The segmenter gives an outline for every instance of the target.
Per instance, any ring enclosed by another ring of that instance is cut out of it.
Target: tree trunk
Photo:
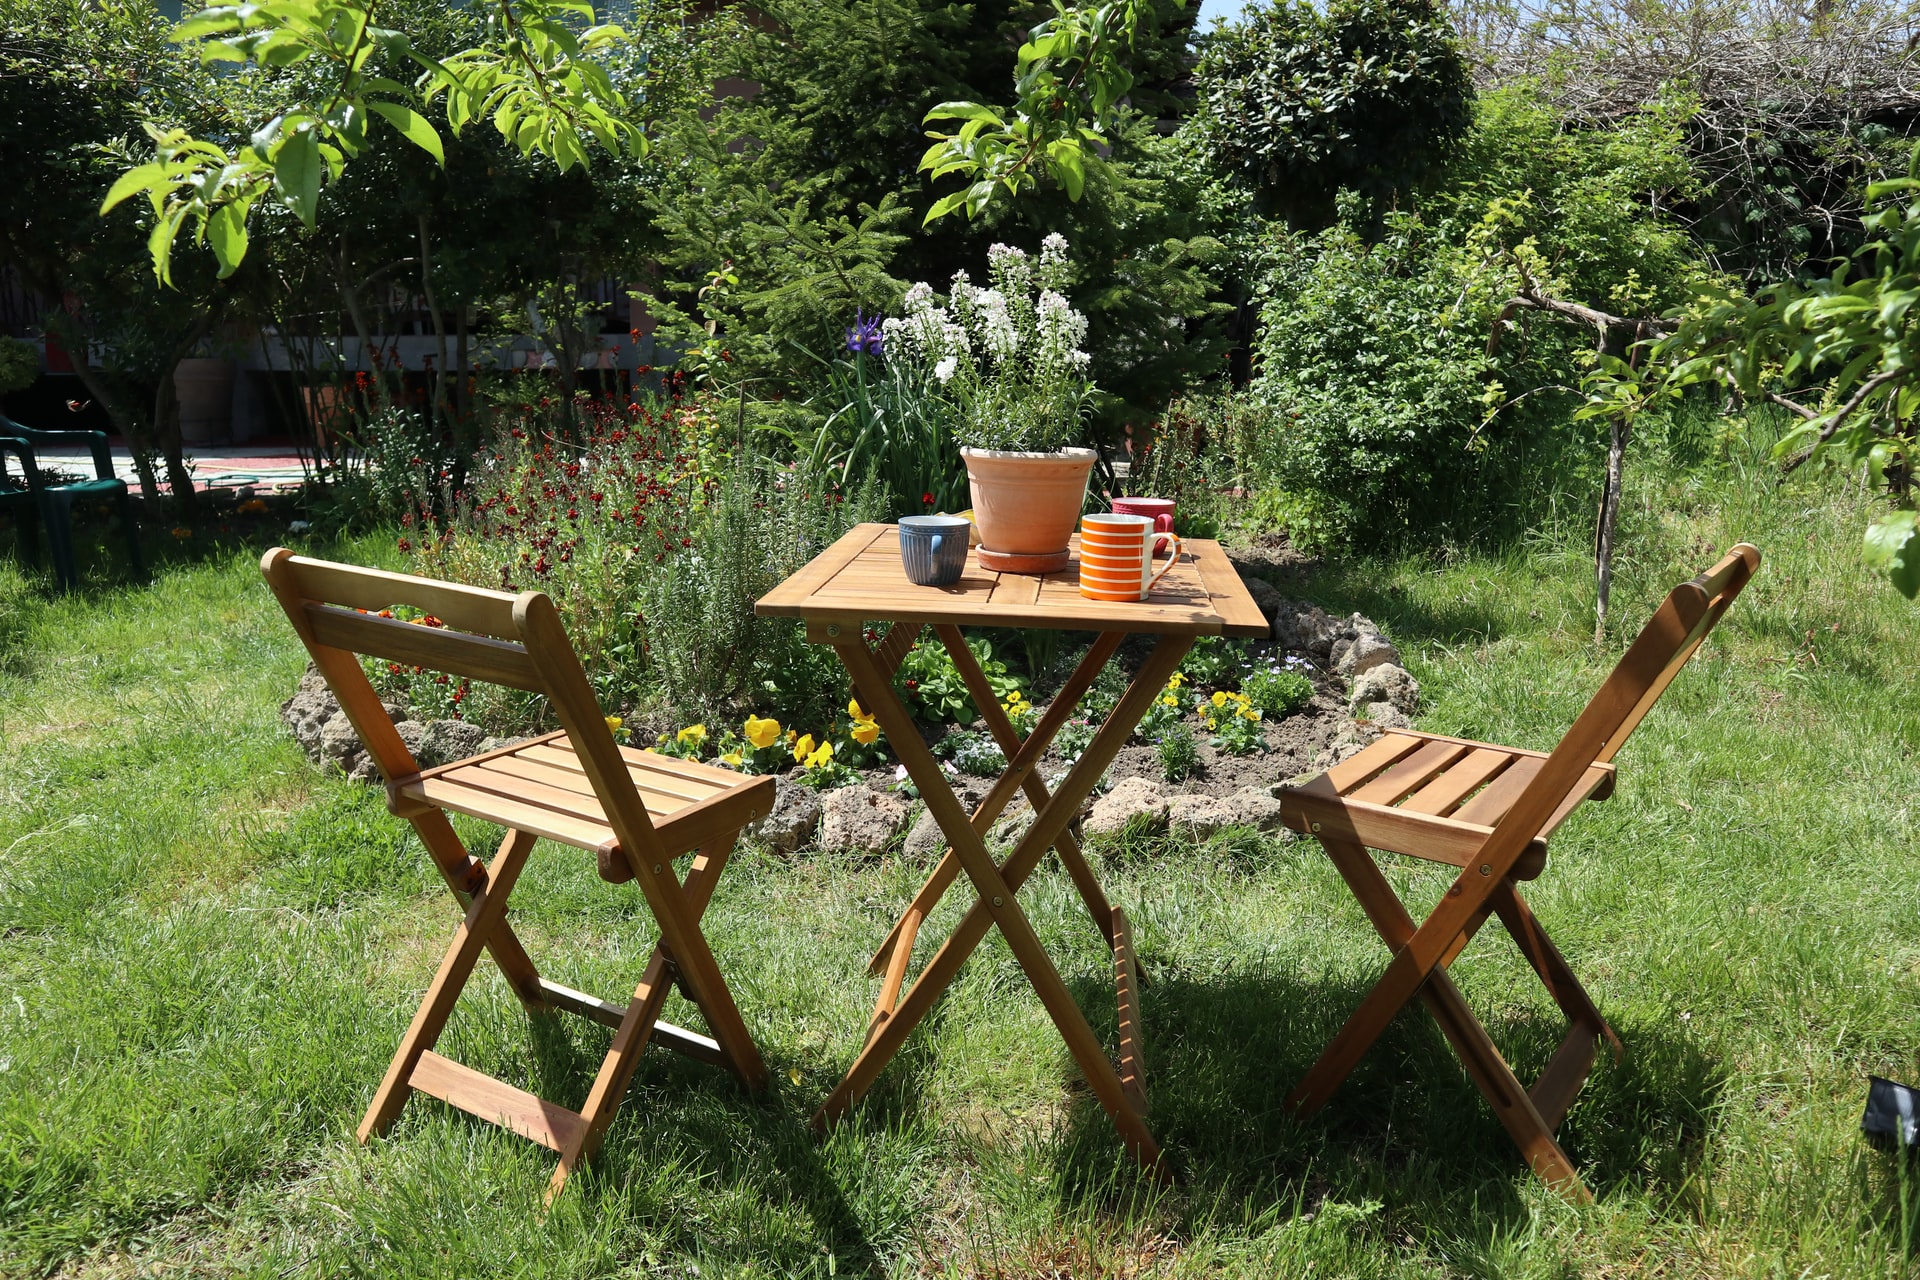
[[[184,456],[184,447],[180,427],[179,403],[173,374],[184,353],[177,348],[165,365],[156,385],[153,419],[155,440],[164,457],[170,491],[176,508],[184,517],[190,517],[197,509],[197,495]]]
[[[1606,474],[1597,529],[1595,554],[1597,594],[1595,644],[1604,644],[1611,585],[1615,533],[1621,497],[1624,455],[1631,433],[1631,423],[1616,415],[1609,420],[1610,438]]]
[[[428,216],[423,212],[418,215],[418,229],[420,248],[420,273],[423,292],[436,340],[436,358],[431,397],[434,415],[451,427],[451,413],[447,394],[448,378],[448,349],[446,328],[432,280]]]

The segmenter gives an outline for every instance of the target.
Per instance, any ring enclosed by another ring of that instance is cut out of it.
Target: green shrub
[[[39,374],[39,363],[37,354],[32,344],[0,334],[0,396],[32,386]]]
[[[911,713],[925,723],[971,722],[979,713],[956,666],[940,641],[929,636],[920,640],[906,656],[894,677],[894,687]],[[998,701],[1006,703],[1016,694],[1023,694],[1021,682],[1009,673],[1005,663],[995,658],[991,643],[983,639],[969,639],[967,643]]]
[[[1337,191],[1349,188],[1385,198],[1432,175],[1471,118],[1473,85],[1443,7],[1430,0],[1281,0],[1253,9],[1205,39],[1195,78],[1203,107],[1196,129],[1214,163],[1296,220],[1324,220]]]
[[[1254,395],[1270,409],[1272,474],[1259,486],[1280,489],[1269,509],[1286,517],[1297,541],[1343,538],[1371,546],[1468,540],[1529,523],[1569,490],[1581,506],[1596,482],[1602,453],[1588,425],[1572,423],[1576,384],[1595,359],[1593,330],[1507,305],[1522,290],[1630,316],[1654,316],[1690,297],[1709,269],[1683,226],[1661,211],[1694,183],[1684,150],[1685,103],[1661,104],[1601,130],[1575,130],[1524,84],[1485,95],[1443,183],[1385,213],[1356,196],[1343,199],[1337,224],[1314,235],[1280,231],[1269,242]]]
[[[838,492],[827,476],[784,467],[750,454],[732,459],[695,515],[683,544],[641,582],[647,658],[666,698],[681,715],[726,720],[750,710],[773,710],[791,722],[827,720],[844,697],[846,677],[829,648],[806,643],[803,627],[791,619],[756,616],[754,603],[873,510],[876,495],[869,485],[849,497]]]
[[[1306,706],[1314,695],[1314,687],[1310,679],[1295,667],[1305,661],[1289,655],[1284,666],[1271,665],[1253,672],[1246,679],[1241,690],[1256,709],[1269,718],[1280,719]]]
[[[1198,764],[1198,748],[1194,735],[1188,727],[1181,723],[1173,723],[1159,735],[1157,746],[1158,756],[1166,781],[1178,782],[1187,778]]]

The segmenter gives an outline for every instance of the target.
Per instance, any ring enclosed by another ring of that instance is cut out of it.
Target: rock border
[[[1317,772],[1358,752],[1382,730],[1410,727],[1419,707],[1420,687],[1401,663],[1400,650],[1372,620],[1359,613],[1333,618],[1317,605],[1287,597],[1264,578],[1242,574],[1251,596],[1271,623],[1271,641],[1282,654],[1299,655],[1344,688],[1345,723],[1334,723],[1306,772]],[[866,784],[819,793],[785,775],[777,776],[774,808],[747,832],[777,853],[792,855],[811,849],[877,856],[897,848],[914,859],[930,859],[945,845],[925,806],[897,794],[891,767],[868,771]],[[1215,795],[1202,779],[1179,785],[1133,771],[1119,777],[1083,811],[1082,835],[1093,846],[1114,842],[1127,832],[1168,831],[1198,840],[1232,826],[1281,831],[1276,790],[1290,779],[1278,778]],[[310,662],[295,693],[281,706],[281,718],[315,764],[334,763],[353,781],[379,784],[378,770],[318,670]],[[458,720],[413,721],[402,706],[384,703],[404,743],[423,767],[434,767],[495,749],[520,739],[488,736],[476,726]],[[1011,844],[1024,832],[1033,815],[1018,796],[988,835],[994,844]]]

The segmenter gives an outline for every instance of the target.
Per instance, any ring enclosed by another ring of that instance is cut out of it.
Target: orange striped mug
[[[1151,590],[1178,560],[1182,541],[1170,532],[1156,531],[1151,517],[1123,514],[1095,514],[1082,518],[1080,550],[1080,594],[1092,599],[1114,601],[1137,601],[1146,599]],[[1153,571],[1154,552],[1163,538],[1169,545],[1169,558],[1157,574]]]

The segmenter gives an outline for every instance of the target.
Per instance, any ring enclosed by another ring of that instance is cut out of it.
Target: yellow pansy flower
[[[815,738],[809,733],[799,738],[793,745],[792,754],[795,761],[804,764],[815,748]]]
[[[605,723],[610,733],[617,733],[623,726],[623,719],[618,716],[605,716]]]
[[[736,768],[743,766],[743,757],[741,752],[735,750],[726,753],[719,757],[721,762]]]
[[[831,763],[834,753],[832,743],[820,743],[818,748],[810,753],[804,761],[803,766],[809,769],[819,768]]]
[[[749,715],[744,724],[744,736],[749,744],[756,749],[766,749],[781,738],[782,728],[777,720]]]
[[[857,722],[851,729],[851,736],[855,741],[864,745],[870,745],[877,740],[880,734],[880,729],[876,722],[870,719]]]
[[[676,736],[676,741],[683,746],[689,745],[697,747],[704,743],[708,734],[704,724],[694,724],[681,729]]]
[[[1217,691],[1211,697],[1212,705],[1217,708],[1225,706],[1229,700],[1228,696],[1225,692]]]
[[[872,718],[861,706],[856,697],[847,704],[848,715],[856,722],[867,720]]]

